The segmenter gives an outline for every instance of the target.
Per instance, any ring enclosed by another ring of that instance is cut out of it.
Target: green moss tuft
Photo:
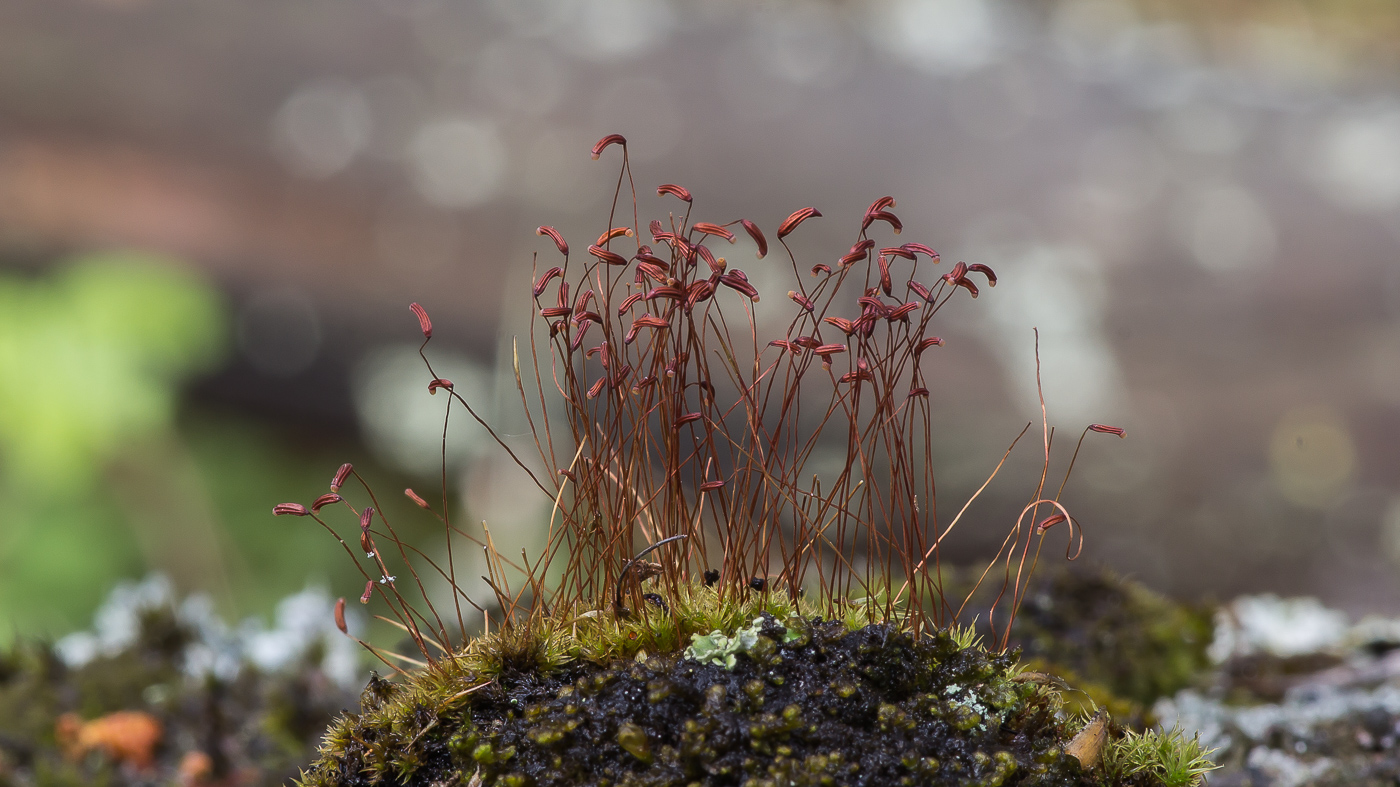
[[[1127,732],[1120,738],[1110,741],[1105,747],[1100,768],[1101,785],[1142,785],[1146,787],[1195,787],[1201,784],[1206,773],[1219,767],[1210,760],[1211,750],[1203,749],[1197,736],[1187,739],[1180,727],[1166,731]]]

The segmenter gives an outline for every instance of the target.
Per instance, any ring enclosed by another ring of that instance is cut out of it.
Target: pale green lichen
[[[722,630],[716,629],[704,635],[693,634],[691,643],[683,652],[685,658],[722,667],[731,672],[737,663],[737,654],[751,652],[759,643],[759,633],[766,621],[764,617],[758,616],[748,626],[737,629],[732,635],[726,635]],[[782,637],[784,645],[799,641],[803,636],[801,619],[791,615]]]
[[[757,644],[760,629],[764,621],[760,616],[748,626],[737,630],[730,636],[717,629],[705,635],[692,635],[692,642],[684,651],[685,658],[719,666],[732,671],[737,663],[737,655],[750,650]]]

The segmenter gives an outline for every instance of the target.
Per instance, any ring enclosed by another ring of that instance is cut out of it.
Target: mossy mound
[[[1139,728],[1154,723],[1147,711],[1158,698],[1167,697],[1207,675],[1212,667],[1207,651],[1213,635],[1212,609],[1207,605],[1194,606],[1177,603],[1113,572],[1060,569],[1039,581],[1019,612],[1010,643],[1021,648],[1026,667],[1055,674],[1111,712],[1118,722]]]
[[[1069,737],[1056,692],[1018,674],[1013,657],[985,652],[943,631],[921,639],[880,624],[851,631],[843,622],[786,619],[787,627],[765,614],[749,647],[733,663],[733,669],[672,654],[600,664],[581,660],[547,673],[504,667],[491,681],[450,661],[402,686],[376,681],[365,693],[361,715],[344,717],[329,731],[321,760],[302,778],[306,785],[452,784],[551,785],[914,785],[1075,785],[1095,782],[1062,747]]]

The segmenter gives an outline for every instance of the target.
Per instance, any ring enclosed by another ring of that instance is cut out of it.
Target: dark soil
[[[850,633],[841,623],[816,622],[794,642],[783,644],[785,629],[769,620],[755,648],[740,657],[734,670],[672,656],[602,665],[580,663],[546,676],[532,670],[505,672],[460,707],[438,714],[424,695],[379,681],[367,689],[361,716],[345,718],[328,733],[327,755],[305,776],[306,784],[355,786],[378,784],[468,784],[478,773],[486,785],[860,785],[1078,785],[1092,782],[1061,748],[1067,738],[1052,691],[1010,675],[1012,657],[959,648],[946,633],[920,639],[878,625]]]

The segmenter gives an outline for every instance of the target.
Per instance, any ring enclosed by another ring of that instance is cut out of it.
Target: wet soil
[[[840,623],[814,621],[791,643],[786,629],[768,620],[756,646],[739,658],[733,670],[672,656],[600,665],[583,662],[547,675],[530,670],[505,672],[462,707],[439,714],[421,694],[380,682],[367,690],[361,715],[340,721],[328,736],[330,751],[307,775],[306,783],[351,786],[469,784],[478,776],[486,785],[818,785],[1076,785],[1093,783],[1062,747],[1067,738],[1054,693],[1030,681],[1013,679],[1011,657],[958,647],[946,633],[918,639],[879,625],[850,632]]]

